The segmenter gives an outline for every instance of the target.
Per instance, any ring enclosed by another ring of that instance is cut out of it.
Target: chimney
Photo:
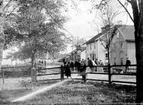
[[[110,29],[110,25],[106,25],[105,27],[101,27],[102,31],[103,32],[104,32]]]

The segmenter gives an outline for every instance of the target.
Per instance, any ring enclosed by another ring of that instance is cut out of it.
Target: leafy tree
[[[54,54],[54,52],[57,52],[62,50],[64,46],[64,42],[61,37],[65,35],[57,28],[62,28],[62,24],[64,23],[64,19],[63,17],[59,15],[57,16],[55,15],[48,17],[48,19],[45,18],[47,14],[43,12],[45,10],[48,8],[44,8],[43,7],[43,11],[39,8],[38,4],[40,3],[31,2],[27,0],[27,2],[19,1],[19,2],[21,6],[18,11],[17,15],[17,19],[16,22],[17,26],[15,28],[19,34],[16,35],[15,40],[17,42],[21,45],[22,45],[20,51],[16,52],[19,54],[20,55],[15,57],[19,57],[21,58],[25,57],[28,57],[26,53],[27,52],[31,53],[32,54],[28,54],[31,59],[32,65],[34,64],[35,59],[35,55],[37,51],[41,51],[48,52],[52,54]],[[52,10],[56,8],[58,8],[57,7],[50,9]],[[35,8],[35,7],[37,7],[38,5],[38,8]],[[21,54],[18,53],[23,53]],[[33,4],[34,6],[33,8]],[[9,34],[11,34],[10,32]],[[56,4],[55,5],[56,7]]]
[[[11,41],[13,41],[13,36],[6,35],[4,31],[5,31],[7,25],[13,24],[12,20],[13,21],[14,20],[12,12],[14,12],[15,11],[17,7],[13,1],[13,3],[11,6],[10,3],[12,0],[8,1],[5,5],[4,2],[4,0],[0,0],[0,68],[1,70],[1,65],[3,57],[3,49],[8,47],[6,46],[9,44],[10,44]],[[8,33],[8,30],[7,31]]]
[[[42,37],[38,38],[34,39],[35,40],[28,41],[22,46],[20,48],[18,52],[12,53],[7,56],[7,58],[11,58],[23,60],[28,59],[30,58],[31,60],[32,65],[34,62],[35,57],[32,57],[36,55],[36,53],[40,51],[41,52],[45,52],[45,53],[47,52],[51,54],[51,56],[54,56],[54,53],[62,51],[65,46],[64,42],[61,38],[62,34],[61,32],[61,35],[54,35],[55,33],[48,35],[41,38]]]

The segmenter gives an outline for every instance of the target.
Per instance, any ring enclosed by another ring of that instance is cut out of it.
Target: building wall
[[[128,57],[131,62],[131,64],[136,64],[135,49],[135,42],[130,42],[126,41],[126,39],[124,35],[124,33],[123,33],[119,30],[117,30],[117,32],[115,36],[114,36],[110,45],[110,64],[115,65],[113,64],[120,65],[125,65]],[[100,36],[95,42],[88,44],[87,43],[86,50],[86,58],[88,57],[92,58],[93,53],[95,55],[94,59],[97,58],[98,60],[102,60],[103,63],[106,63],[107,61],[107,51],[104,47],[103,45],[107,45],[102,41],[102,44],[100,40],[101,39],[107,38],[106,37],[105,33],[104,35]]]
[[[135,50],[135,43],[133,42],[128,42],[127,45],[127,49],[128,47],[127,52],[127,56],[131,62],[131,64],[136,64]]]
[[[94,42],[86,45],[86,58],[88,58],[88,57],[94,60],[95,60],[96,56],[96,52],[95,54],[96,48],[96,43]]]
[[[122,65],[126,63],[127,49],[127,41],[126,43],[125,38],[122,34],[121,32],[120,34],[119,30],[112,40],[110,48],[110,63],[114,65]]]
[[[103,63],[107,62],[106,61],[106,51],[104,47],[100,41],[98,40],[100,39],[96,39],[94,42],[86,45],[86,58],[90,57],[91,59],[96,60],[94,59],[101,60],[102,60]]]
[[[120,32],[116,35],[115,35],[112,41],[112,43],[110,49],[110,63],[112,64],[121,65],[125,65],[126,63],[127,58],[129,58],[129,60],[130,60],[132,64],[136,64],[135,49],[135,42],[128,42],[125,40],[125,36]]]
[[[105,64],[107,62],[106,55],[107,52],[104,46],[101,44],[105,43],[100,41],[99,40],[98,38],[97,45],[97,60],[99,61],[100,60]]]
[[[81,52],[81,61],[82,59],[86,60],[86,50],[85,50]]]

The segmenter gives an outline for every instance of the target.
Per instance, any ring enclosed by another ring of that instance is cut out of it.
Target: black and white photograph
[[[143,0],[0,0],[0,105],[142,105],[143,103]]]

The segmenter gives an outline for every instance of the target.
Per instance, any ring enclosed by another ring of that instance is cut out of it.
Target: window
[[[117,33],[116,42],[119,42],[119,32]]]
[[[94,49],[96,49],[96,41],[94,44]]]
[[[116,65],[116,58],[114,58],[114,65]]]
[[[90,49],[90,43],[88,46],[88,52]]]
[[[92,58],[92,54],[90,54],[90,58]]]
[[[117,38],[119,38],[119,31],[117,34]]]
[[[105,54],[106,60],[108,60],[108,53]]]
[[[107,52],[105,56],[108,57],[108,53]]]
[[[123,43],[121,41],[121,49],[123,49]]]
[[[123,65],[123,58],[121,58],[121,65]]]

